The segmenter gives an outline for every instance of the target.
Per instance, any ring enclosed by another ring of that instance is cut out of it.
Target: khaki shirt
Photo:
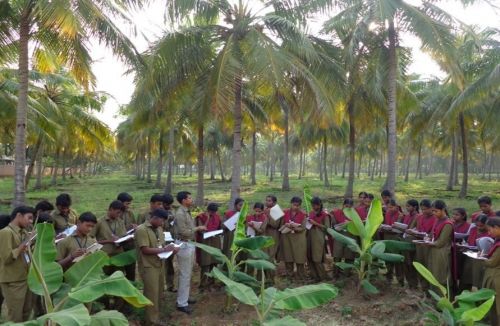
[[[65,258],[75,251],[79,249],[86,249],[92,245],[97,242],[94,238],[89,235],[83,238],[78,236],[75,231],[71,236],[67,237],[60,241],[57,245],[57,254],[56,259],[57,261],[61,260]]]
[[[149,211],[145,212],[144,212],[140,214],[139,215],[137,221],[140,224],[142,224],[146,222],[147,221],[148,223],[151,217],[151,212]]]
[[[53,223],[56,233],[57,234],[61,233],[69,227],[76,224],[78,217],[76,211],[72,210],[71,208],[67,217],[61,215],[59,211],[55,210],[52,212],[51,219]]]
[[[141,250],[142,247],[155,248],[159,248],[164,246],[165,244],[163,229],[159,227],[155,229],[152,226],[149,221],[147,221],[136,229],[134,238],[137,249],[138,257],[138,262],[139,268],[146,267],[162,267],[162,260],[156,255],[144,255]]]
[[[168,214],[168,218],[166,219],[163,227],[164,231],[171,232],[173,232],[173,223],[175,219],[175,215],[173,210],[171,209],[172,210],[167,210]],[[174,236],[173,233],[172,236]]]
[[[124,222],[121,218],[117,218],[113,220],[107,216],[100,218],[90,234],[99,242],[103,240],[113,240],[113,235],[119,238],[125,235],[127,231]],[[123,248],[112,243],[113,244],[103,244],[102,250],[110,256],[112,256],[123,252]]]
[[[194,240],[194,236],[195,222],[191,215],[191,214],[187,208],[181,205],[177,210],[175,214],[174,227],[174,232],[177,238],[184,241]]]
[[[121,218],[123,221],[127,230],[131,229],[133,224],[137,224],[137,222],[134,214],[131,210],[127,210],[122,213]]]
[[[26,281],[29,268],[29,263],[25,258],[25,256],[18,248],[21,243],[27,239],[27,231],[11,223],[9,225],[0,231],[0,283],[5,283],[22,281]]]

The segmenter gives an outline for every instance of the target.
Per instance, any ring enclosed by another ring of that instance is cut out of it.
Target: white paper
[[[233,231],[236,227],[236,225],[238,221],[240,214],[240,212],[237,212],[230,218],[224,222],[225,227],[231,231]]]
[[[478,250],[485,252],[489,252],[494,243],[494,241],[492,238],[488,237],[483,237],[475,240],[478,248]]]
[[[255,237],[256,234],[255,231],[252,227],[248,226],[246,230],[246,235],[250,237]]]
[[[126,234],[129,235],[127,234],[131,234],[135,232],[135,229],[131,228],[133,229],[128,230]]]
[[[69,227],[59,234],[66,234],[64,235],[69,236],[71,235],[76,231],[77,227],[76,225],[73,225]]]
[[[174,240],[171,234],[171,232],[164,232],[164,237],[166,242],[173,242]]]
[[[86,253],[83,255],[75,258],[73,261],[75,263],[81,260],[88,255],[95,252],[99,250],[103,247],[102,245],[98,243],[95,243],[93,244],[87,248],[86,249]]]
[[[170,252],[163,252],[156,255],[161,259],[168,259],[173,253],[173,251],[168,251]],[[179,248],[183,245],[181,244],[174,244],[174,247]]]
[[[203,233],[203,239],[207,239],[218,235],[223,233],[223,230],[221,229],[219,230],[211,231]]]
[[[114,242],[115,244],[119,244],[134,238],[134,234],[129,234],[127,235],[126,235],[122,237],[115,241]]]
[[[271,208],[270,210],[270,214],[271,218],[276,221],[280,219],[280,218],[284,216],[284,212],[283,211],[277,203],[276,205]]]
[[[408,227],[408,225],[403,223],[398,222],[394,222],[393,227],[394,228],[400,229],[402,230],[406,230]]]
[[[481,253],[477,252],[469,251],[465,251],[464,254],[474,259],[486,260],[488,258],[484,257],[478,255]]]
[[[306,224],[305,226],[307,230],[310,230],[311,229],[313,225],[310,221],[311,220],[307,219]]]
[[[460,233],[456,232],[454,233],[455,239],[464,239],[469,235],[466,233]]]

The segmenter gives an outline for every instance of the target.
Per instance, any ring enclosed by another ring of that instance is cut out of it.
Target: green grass
[[[104,214],[109,204],[119,192],[125,191],[131,193],[134,198],[134,210],[139,211],[147,208],[150,195],[154,193],[161,193],[162,189],[154,188],[152,184],[137,180],[132,176],[122,172],[116,172],[111,174],[92,177],[68,179],[64,181],[60,180],[56,186],[46,186],[44,190],[35,191],[30,188],[27,194],[28,203],[33,205],[42,198],[54,202],[56,195],[62,192],[69,192],[73,199],[73,207],[80,213],[89,210],[93,212],[98,216]],[[432,175],[420,180],[411,180],[407,184],[399,178],[397,188],[397,199],[402,204],[406,199],[415,198],[419,200],[424,198],[445,200],[449,207],[465,207],[469,213],[477,210],[476,198],[482,195],[490,195],[493,199],[495,208],[500,209],[500,182],[482,180],[473,176],[470,181],[469,196],[463,200],[458,199],[458,188],[454,191],[445,191],[446,181],[446,175]],[[332,185],[326,189],[316,175],[311,175],[299,181],[296,176],[290,176],[291,191],[281,192],[281,179],[277,178],[272,183],[264,176],[259,176],[256,186],[251,186],[247,177],[243,180],[241,196],[251,203],[264,200],[267,194],[275,194],[282,207],[286,206],[292,196],[302,196],[302,189],[306,183],[310,185],[314,196],[319,196],[324,199],[326,208],[330,209],[341,205],[342,198],[347,180],[339,177],[330,178]],[[205,179],[205,200],[222,203],[224,210],[230,195],[230,183]],[[355,195],[360,191],[372,192],[377,198],[385,178],[376,178],[373,182],[366,176],[362,176],[355,181]],[[5,213],[10,211],[9,205],[13,195],[13,179],[0,179],[0,212]],[[174,176],[174,191],[187,190],[196,195],[196,177]],[[43,184],[48,185],[50,180],[46,179]]]

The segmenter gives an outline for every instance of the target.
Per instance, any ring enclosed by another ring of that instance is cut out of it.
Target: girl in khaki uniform
[[[325,231],[330,224],[330,217],[327,211],[324,211],[322,201],[318,196],[311,199],[312,211],[309,213],[308,220],[312,226],[307,231],[308,265],[310,270],[311,276],[316,282],[320,282],[326,279],[327,275],[323,264],[325,256]]]
[[[294,265],[297,267],[297,277],[300,281],[305,279],[305,274],[304,265],[306,261],[307,251],[306,229],[305,226],[307,221],[305,213],[301,209],[302,198],[294,197],[291,200],[291,208],[284,211],[284,215],[282,219],[282,226],[280,229],[282,233],[281,237],[282,251],[282,255],[285,262],[287,275],[288,277],[292,277],[294,272]]]
[[[490,217],[486,223],[488,227],[490,235],[495,238],[495,242],[488,254],[488,260],[484,261],[485,270],[483,280],[483,287],[493,289],[496,293],[495,305],[490,309],[490,322],[492,326],[497,326],[500,320],[500,250],[498,250],[500,247],[500,217]]]

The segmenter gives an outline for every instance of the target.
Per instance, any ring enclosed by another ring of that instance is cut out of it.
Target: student
[[[346,245],[339,241],[334,241],[334,245],[332,254],[333,258],[334,264],[333,268],[333,275],[335,278],[339,276],[340,270],[335,264],[335,263],[340,262],[344,259],[346,263],[354,264],[355,256],[355,252],[349,249]],[[334,209],[331,213],[332,220],[330,224],[334,227],[339,224],[351,221],[344,213],[343,210],[345,208],[353,208],[354,203],[352,199],[347,198],[344,199],[342,209]],[[341,232],[345,235],[354,238],[356,238],[348,232],[345,227]]]
[[[392,193],[388,190],[383,190],[381,193],[382,207],[384,215],[385,213],[385,212],[390,200],[392,199]]]
[[[484,263],[485,270],[483,280],[483,287],[494,290],[496,294],[495,304],[489,313],[490,319],[490,324],[493,326],[497,326],[500,321],[500,250],[497,249],[500,247],[500,217],[490,217],[486,223],[490,235],[495,238],[495,242],[487,255],[488,259]]]
[[[367,204],[368,193],[367,193],[363,191],[358,194],[359,203],[356,207],[355,209],[359,216],[360,216],[361,220],[365,221],[368,215],[369,208],[369,204],[367,207],[366,203]]]
[[[297,270],[297,279],[301,280],[305,280],[305,274],[304,265],[306,261],[307,253],[307,243],[305,230],[306,230],[305,226],[307,221],[305,213],[301,209],[302,200],[298,197],[293,197],[291,200],[291,207],[285,210],[282,220],[282,229],[287,228],[289,232],[281,234],[282,254],[285,263],[287,275],[288,277],[292,277],[294,273],[294,263]]]
[[[324,210],[322,200],[318,197],[313,197],[311,200],[312,210],[309,214],[308,219],[309,222],[312,226],[307,232],[308,266],[309,265],[312,278],[317,282],[321,282],[327,279],[327,275],[324,267],[325,253],[325,231],[330,224],[330,217],[327,211]]]
[[[20,206],[13,210],[10,216],[10,223],[0,231],[0,285],[1,289],[7,309],[7,321],[16,323],[20,323],[28,320],[31,312],[32,294],[28,287],[27,280],[30,260],[27,253],[29,244],[26,229],[30,224],[30,219],[33,219],[35,211],[32,207]]]
[[[468,245],[473,246],[477,246],[477,245],[476,241],[481,238],[488,237],[490,237],[486,223],[489,217],[488,216],[484,214],[480,214],[476,219],[475,227],[472,227],[468,236],[467,241]]]
[[[9,225],[10,221],[10,215],[8,214],[0,214],[0,230],[3,229]],[[4,301],[4,300],[0,287],[0,307],[1,307]],[[1,266],[0,268],[1,270]]]
[[[389,199],[386,203],[386,208],[384,216],[384,224],[392,227],[394,223],[399,221],[403,219],[403,215],[399,206],[394,199]],[[392,283],[394,271],[400,285],[404,287],[403,263],[392,263],[386,262],[387,272],[386,279],[389,284]],[[397,241],[401,239],[400,234],[392,231],[383,230],[383,240],[393,240]]]
[[[222,250],[225,255],[229,258],[231,258],[232,254],[231,253],[231,247],[233,242],[234,236],[234,229],[232,232],[223,225],[223,231],[224,229],[223,238],[223,248]],[[228,210],[224,215],[224,222],[231,218],[235,213],[240,212],[242,207],[245,201],[241,198],[236,198],[234,204],[234,210]]]
[[[452,212],[452,219],[455,236],[455,240],[458,241],[464,239],[468,236],[469,232],[470,225],[467,221],[467,214],[465,209],[463,208],[455,208]]]
[[[96,242],[96,241],[90,234],[97,223],[95,215],[90,212],[86,212],[81,214],[78,220],[76,231],[71,235],[60,241],[57,245],[57,253],[56,260],[65,270],[73,264],[74,259],[85,254],[88,248]]]
[[[40,214],[45,213],[50,215],[53,210],[54,210],[54,206],[48,201],[47,200],[43,200],[39,202],[38,202],[35,207],[36,214],[35,219],[39,217]]]
[[[453,288],[452,283],[452,259],[454,260],[452,253],[452,248],[454,240],[453,223],[448,217],[446,205],[442,200],[435,200],[432,205],[432,211],[437,220],[433,227],[432,234],[433,241],[427,245],[430,247],[429,255],[428,268],[434,276],[438,282],[445,286],[448,284]]]
[[[219,249],[221,248],[221,240],[219,236],[215,236],[205,239],[202,237],[205,232],[215,231],[221,229],[222,225],[220,216],[217,213],[219,206],[215,203],[210,203],[207,207],[207,211],[198,215],[195,222],[196,226],[204,226],[205,230],[196,231],[196,241],[203,244]],[[214,278],[210,278],[205,274],[210,272],[217,265],[218,261],[213,256],[198,248],[196,248],[196,255],[198,264],[201,268],[200,277],[200,291],[204,291],[214,284]]]
[[[172,206],[174,199],[171,194],[163,194],[163,200],[162,205],[164,210],[166,210],[169,216],[165,221],[163,228],[165,232],[170,232],[173,239],[175,239],[174,229],[173,226],[175,215],[174,210]],[[174,257],[173,255],[168,258],[164,260],[165,268],[165,282],[167,286],[167,290],[174,293],[177,292],[174,285],[175,275],[175,271],[173,261]]]
[[[277,254],[279,250],[280,240],[280,234],[279,230],[280,226],[280,219],[276,220],[273,219],[270,214],[270,210],[277,204],[277,197],[273,195],[268,195],[265,199],[265,204],[264,213],[266,216],[266,226],[264,234],[266,236],[272,237],[274,240],[274,245],[268,247],[263,250],[269,255],[271,263],[274,263],[277,259]],[[270,282],[274,282],[275,271],[271,270],[265,270],[266,279]]]
[[[248,215],[245,222],[246,226],[253,229],[256,235],[264,235],[267,225],[267,217],[265,213],[264,212],[264,204],[259,202],[258,202],[253,205],[254,214],[250,215]]]
[[[121,217],[124,207],[123,202],[116,200],[111,202],[108,208],[106,215],[99,220],[91,232],[91,236],[95,237],[96,241],[103,246],[102,249],[107,255],[111,257],[123,252],[122,244],[116,244],[115,241],[126,235],[126,230],[124,222]],[[107,266],[103,269],[107,275],[111,275],[115,271],[120,269],[114,266]]]
[[[71,208],[72,202],[70,195],[65,193],[63,193],[56,197],[56,210],[52,212],[52,220],[56,231],[56,235],[64,231],[69,227],[76,224],[78,216],[76,212]]]
[[[415,261],[415,251],[411,250],[405,250],[402,254],[404,255],[405,259],[402,266],[403,268],[403,274],[408,284],[410,289],[416,289],[418,285],[418,281],[417,274],[418,274],[413,265],[413,261]],[[414,199],[411,199],[406,202],[405,210],[406,208],[406,213],[399,222],[408,225],[408,228],[414,227],[416,225],[416,221],[419,214],[419,205],[418,201]],[[414,238],[410,236],[405,236],[403,241],[411,242]]]
[[[163,208],[163,195],[159,194],[155,194],[150,197],[150,204],[149,209],[145,212],[139,214],[137,221],[140,225],[146,221],[150,218],[152,213],[154,210]]]
[[[134,198],[129,194],[125,192],[118,194],[117,200],[123,203],[123,210],[120,217],[124,224],[127,231],[132,230],[137,228],[137,221],[133,212],[131,209],[131,205]],[[124,270],[126,278],[131,281],[135,281],[136,277],[136,262],[131,263],[131,264],[124,266]],[[128,241],[123,243],[122,247],[124,251],[135,250],[135,241]]]
[[[165,245],[164,236],[162,226],[168,217],[168,213],[162,209],[155,209],[150,213],[150,218],[137,228],[135,234],[135,243],[138,250],[138,264],[140,276],[144,283],[143,294],[154,304],[145,308],[145,317],[147,325],[157,325],[160,321],[160,305],[164,287],[163,269],[164,265],[160,258],[157,256],[158,254],[173,251],[174,255],[178,250],[173,244]]]
[[[188,242],[194,241],[195,232],[205,231],[207,228],[204,226],[195,226],[194,221],[189,210],[192,205],[192,197],[190,192],[184,191],[180,191],[176,197],[180,205],[175,214],[174,226],[175,234],[178,239],[177,243],[182,245],[177,255],[177,259],[179,271],[178,280],[177,305],[177,310],[191,315],[192,310],[189,304],[193,304],[197,301],[189,299],[190,287],[194,256],[194,246]]]
[[[478,198],[477,202],[479,206],[480,210],[476,212],[471,215],[471,220],[473,224],[477,218],[480,214],[484,214],[488,216],[489,217],[493,217],[495,216],[495,212],[493,208],[492,207],[492,199],[488,196],[482,196]]]

